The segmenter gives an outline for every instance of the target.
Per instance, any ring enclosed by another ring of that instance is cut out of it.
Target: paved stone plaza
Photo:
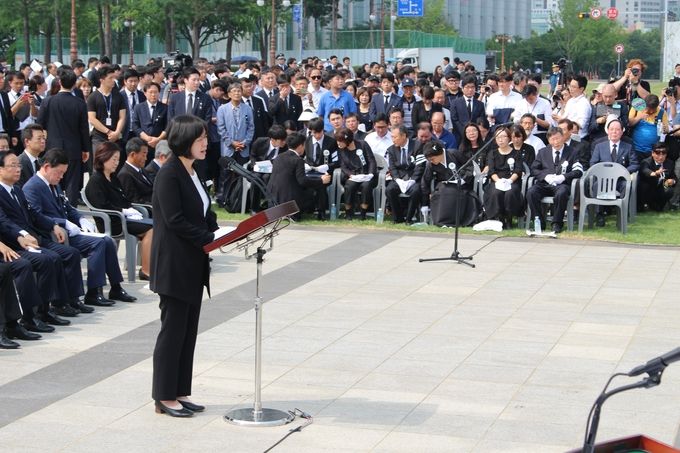
[[[589,408],[612,373],[629,369],[680,345],[680,248],[640,247],[562,240],[465,237],[460,246],[463,253],[475,253],[476,270],[450,262],[418,263],[418,258],[451,255],[452,234],[432,235],[303,228],[284,229],[263,267],[264,325],[262,391],[263,406],[288,410],[299,408],[313,415],[313,423],[275,447],[272,452],[560,452],[581,446]],[[151,397],[151,356],[159,324],[158,298],[140,282],[124,286],[141,300],[79,316],[73,324],[35,343],[23,342],[20,351],[0,351],[0,444],[5,452],[263,452],[303,420],[276,428],[245,428],[227,424],[222,417],[228,410],[253,404],[255,262],[234,254],[213,254],[212,299],[204,302],[195,362],[194,401],[208,405],[207,411],[185,420],[155,414]],[[605,404],[598,440],[642,433],[677,446],[680,415],[680,364],[669,366],[659,387],[616,395]],[[633,382],[635,378],[618,378],[613,385]]]

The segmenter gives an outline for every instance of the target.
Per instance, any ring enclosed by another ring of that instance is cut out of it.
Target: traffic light
[[[590,17],[590,13],[586,12],[579,12],[578,14],[578,18],[581,19],[589,19]]]

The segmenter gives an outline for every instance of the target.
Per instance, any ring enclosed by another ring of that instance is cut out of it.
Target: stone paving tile
[[[267,295],[286,285],[285,267],[327,265],[319,252],[341,242],[364,244],[373,237],[385,244],[366,253],[349,245],[343,256],[348,259],[332,271],[270,296],[264,308],[262,394],[263,406],[287,410],[299,407],[314,416],[314,423],[276,447],[280,452],[561,452],[581,445],[587,412],[611,373],[627,370],[678,346],[677,273],[680,269],[680,253],[675,249],[642,248],[563,241],[538,241],[508,238],[490,243],[488,238],[463,238],[461,250],[470,254],[488,244],[475,258],[475,271],[449,262],[418,263],[418,258],[446,256],[453,244],[450,236],[330,233],[322,237],[293,229],[282,235],[264,268]],[[152,339],[131,335],[143,324],[157,330],[157,299],[140,283],[130,289],[141,301],[96,312],[48,339],[0,356],[0,387],[62,360],[76,358],[89,347],[98,347],[112,359],[126,350],[139,355],[139,362],[0,428],[0,444],[9,451],[130,452],[262,452],[299,424],[255,430],[229,425],[222,415],[233,408],[252,407],[254,362],[254,311],[233,312],[227,320],[213,323],[199,335],[194,372],[194,398],[209,409],[188,421],[155,414],[150,397]],[[678,438],[680,367],[667,369],[661,387],[618,394],[606,403],[598,440],[642,432],[672,444]],[[253,280],[254,267],[236,255],[216,255],[213,304],[229,304],[218,294]],[[30,404],[53,391],[48,384],[30,399],[23,395],[1,396],[6,404]],[[22,445],[20,432],[53,432],[53,441]]]

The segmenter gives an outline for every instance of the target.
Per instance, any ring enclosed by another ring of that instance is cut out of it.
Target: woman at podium
[[[210,199],[205,185],[194,169],[194,161],[205,159],[207,146],[207,126],[201,119],[190,115],[182,115],[172,119],[167,138],[172,154],[156,175],[152,200],[154,216],[154,237],[151,250],[151,274],[150,289],[160,295],[161,327],[154,350],[152,395],[157,413],[165,413],[174,417],[189,417],[206,408],[190,401],[193,367],[193,358],[204,286],[209,290],[209,258],[202,247],[214,240],[214,231],[218,229],[215,213],[210,209]]]

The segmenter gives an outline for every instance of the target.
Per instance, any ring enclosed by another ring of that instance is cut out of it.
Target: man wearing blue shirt
[[[333,127],[330,122],[328,117],[331,110],[336,109],[340,109],[345,116],[349,113],[355,113],[357,110],[356,104],[353,97],[343,89],[344,80],[341,75],[335,71],[330,71],[329,76],[329,82],[330,90],[321,97],[317,111],[318,116],[324,118],[324,127],[327,132],[333,131]]]

